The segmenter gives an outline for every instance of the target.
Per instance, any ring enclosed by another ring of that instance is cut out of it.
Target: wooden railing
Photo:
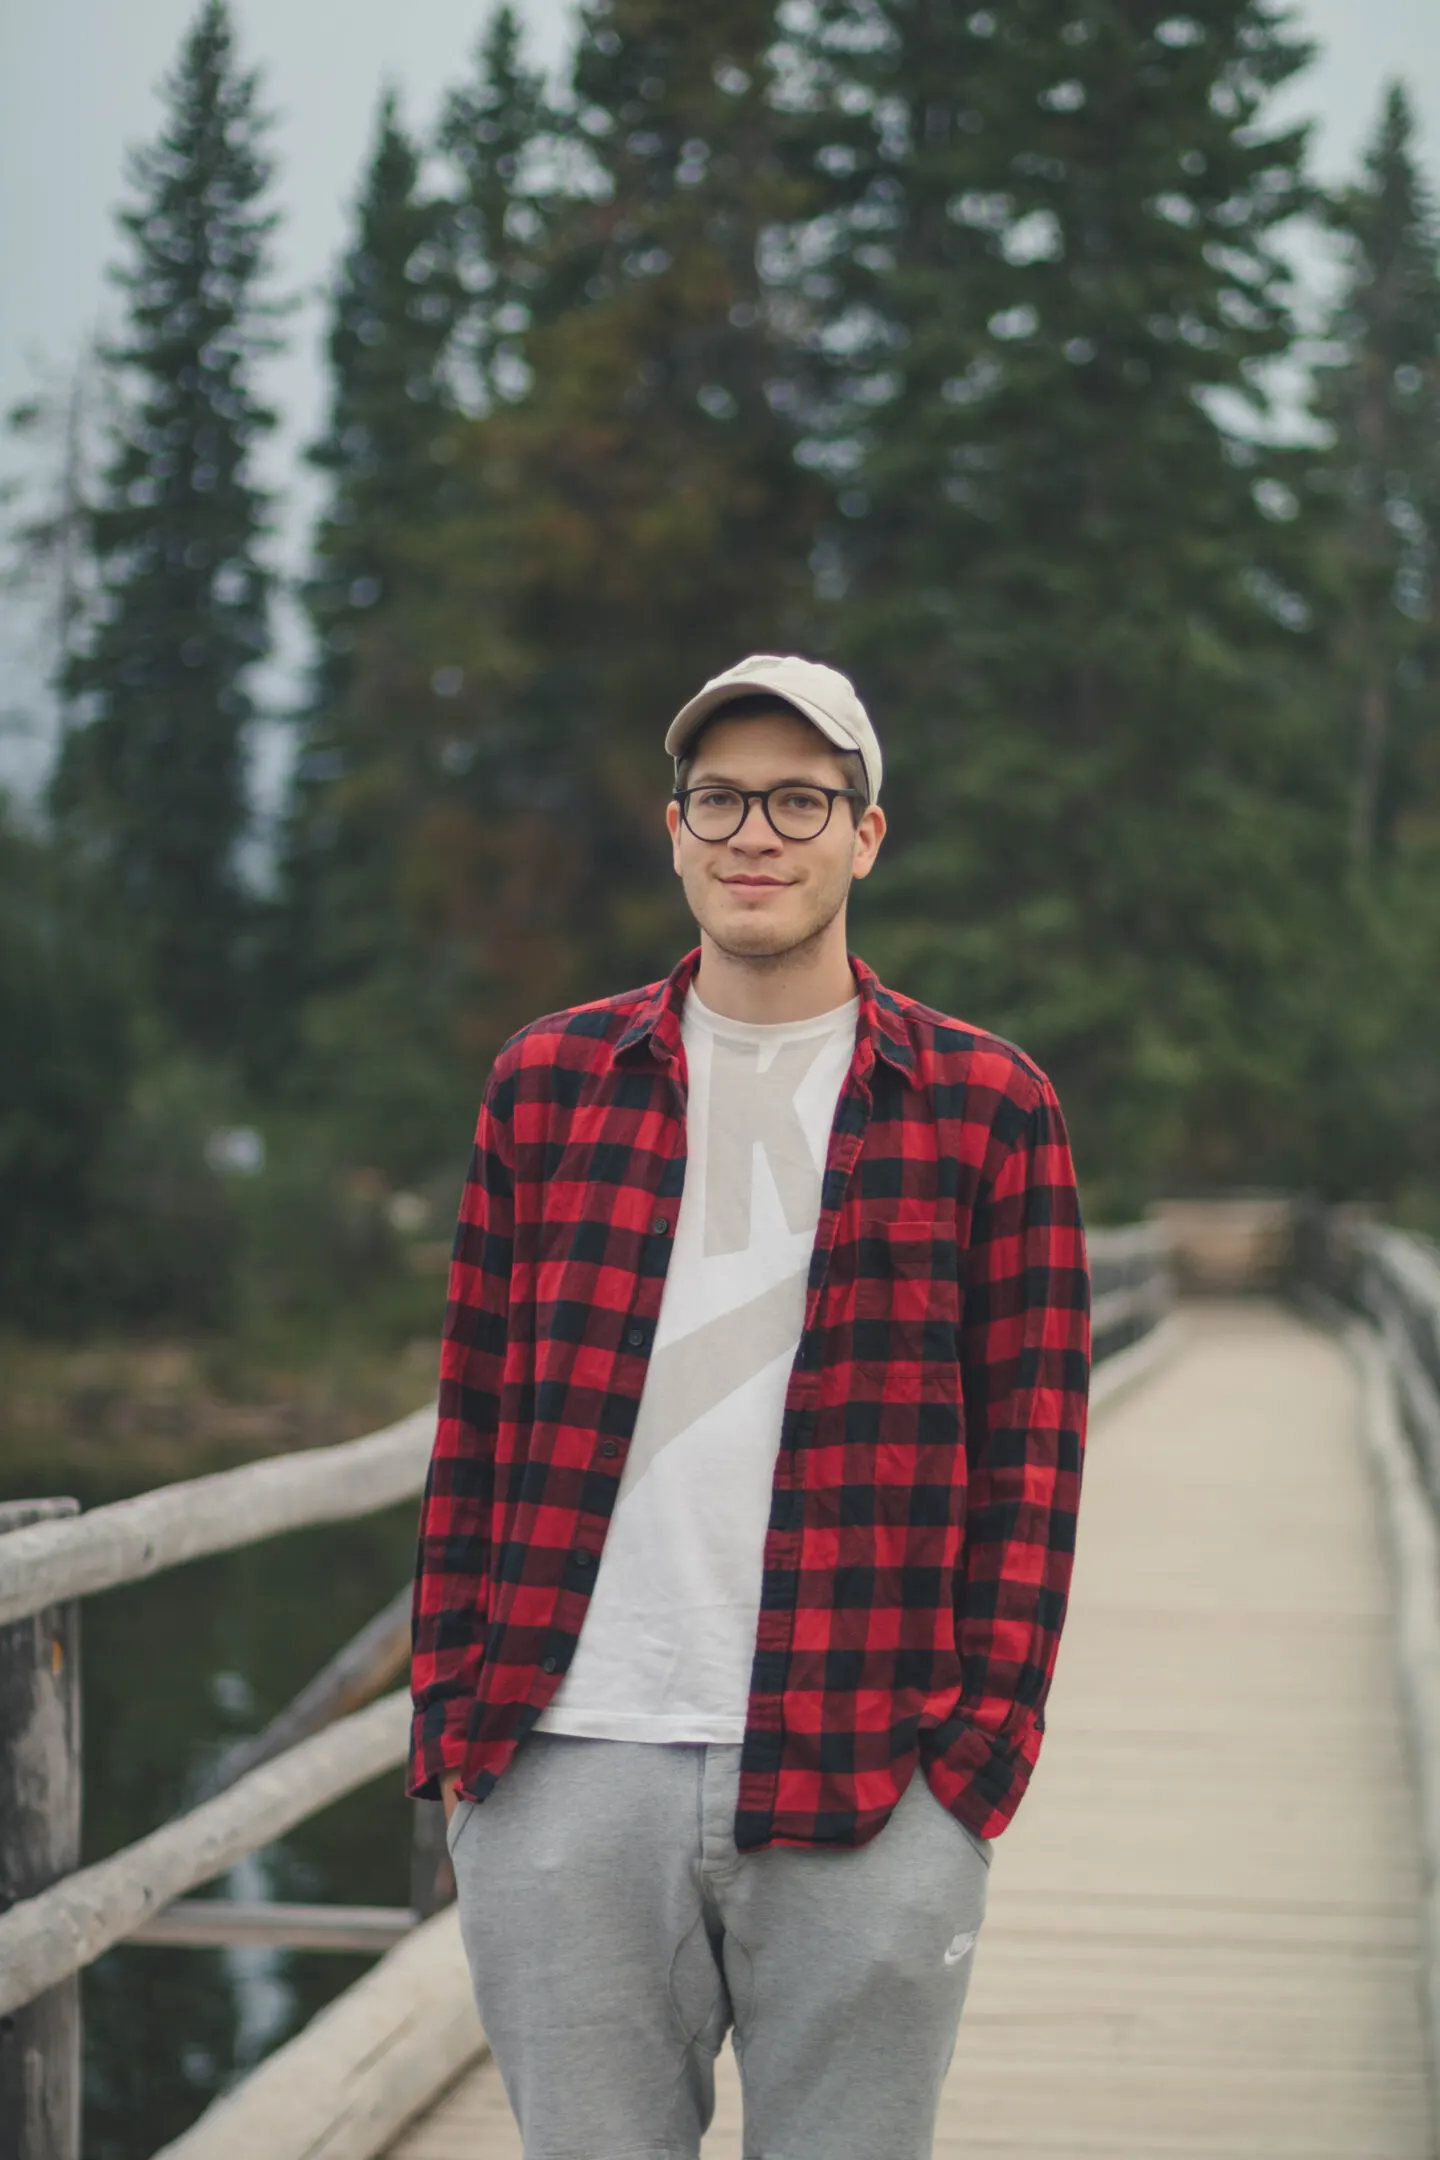
[[[435,1413],[428,1406],[382,1431],[342,1445],[253,1463],[80,1514],[71,1502],[40,1502],[0,1513],[0,2014],[0,2152],[5,2160],[79,2160],[79,2027],[77,1973],[124,1939],[198,1946],[243,1944],[380,1951],[400,1942],[452,1892],[438,1807],[417,1806],[411,1909],[188,1900],[186,1893],[405,1760],[409,1704],[403,1691],[382,1695],[408,1658],[408,1593],[402,1590],[259,1735],[237,1744],[214,1766],[186,1812],[110,1858],[79,1868],[79,1681],[75,1617],[78,1599],[294,1529],[363,1516],[419,1494],[428,1462]],[[1165,1235],[1153,1224],[1097,1232],[1090,1237],[1098,1391],[1122,1384],[1172,1299]],[[417,2075],[439,2077],[443,2051]]]
[[[1440,1247],[1426,1238],[1358,1217],[1350,1211],[1309,1211],[1297,1227],[1301,1282],[1344,1329],[1361,1382],[1361,1427],[1369,1457],[1388,1564],[1388,1596],[1417,1788],[1421,1861],[1421,1940],[1432,2063],[1440,2064]],[[1440,2151],[1440,2118],[1437,2113],[1430,2150]]]
[[[1097,1363],[1111,1358],[1150,1332],[1174,1302],[1174,1273],[1168,1234],[1160,1223],[1142,1222],[1121,1228],[1093,1230],[1087,1239],[1091,1278],[1092,1355]]]
[[[448,1886],[442,1825],[436,1808],[417,1809],[411,1910],[185,1901],[184,1894],[405,1759],[409,1720],[405,1694],[373,1699],[402,1672],[408,1653],[408,1591],[402,1590],[261,1734],[226,1751],[185,1813],[109,1859],[79,1868],[80,1799],[78,1599],[206,1556],[237,1549],[286,1531],[363,1516],[419,1494],[433,1436],[433,1408],[355,1442],[257,1462],[161,1489],[81,1515],[72,1500],[0,1506],[0,2154],[7,2160],[78,2160],[80,2119],[79,1971],[113,1944],[129,1938],[211,1947],[254,1942],[307,1948],[384,1949],[434,1909]]]
[[[1428,1237],[1373,1220],[1367,1210],[1303,1206],[1297,1210],[1295,1245],[1297,1283],[1305,1294],[1325,1301],[1333,1313],[1357,1313],[1372,1330],[1396,1396],[1396,1405],[1434,1510],[1440,1513],[1440,1244]]]
[[[1344,1232],[1350,1255],[1355,1301],[1378,1327],[1397,1388],[1404,1420],[1417,1454],[1433,1506],[1440,1508],[1440,1250],[1427,1239],[1377,1224],[1356,1223]]]
[[[246,1546],[291,1529],[362,1517],[415,1494],[423,1482],[433,1431],[433,1408],[425,1408],[374,1434],[341,1445],[261,1460],[234,1470],[175,1484],[70,1519],[13,1530],[6,1542],[0,1567],[0,1625],[32,1615],[48,1606],[150,1576],[194,1559]]]

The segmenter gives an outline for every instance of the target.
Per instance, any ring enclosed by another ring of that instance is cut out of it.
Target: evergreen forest
[[[328,295],[326,422],[305,453],[320,501],[303,576],[282,594],[275,535],[287,506],[263,481],[269,362],[292,332],[273,261],[284,201],[265,98],[224,0],[203,0],[163,88],[158,129],[125,174],[109,341],[92,362],[93,464],[11,510],[11,553],[53,614],[59,743],[43,802],[5,808],[0,840],[0,1302],[8,1324],[39,1338],[175,1331],[289,1347],[317,1338],[395,1345],[435,1327],[454,1203],[489,1059],[526,1019],[664,973],[690,940],[663,833],[666,721],[705,677],[751,650],[809,652],[851,672],[885,740],[890,842],[854,913],[854,944],[894,986],[1021,1043],[1060,1087],[1092,1221],[1128,1220],[1157,1195],[1275,1189],[1364,1202],[1440,1230],[1440,214],[1403,85],[1391,86],[1347,186],[1316,184],[1303,125],[1272,125],[1271,102],[1309,57],[1283,8],[1256,0],[586,0],[563,85],[536,68],[515,7],[479,20],[471,71],[424,117],[381,94]],[[257,703],[282,598],[304,611],[309,657],[284,713]],[[290,744],[279,812],[258,810],[252,745],[279,718]]]

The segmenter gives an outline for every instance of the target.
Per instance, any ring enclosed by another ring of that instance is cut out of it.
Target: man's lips
[[[762,875],[742,875],[723,877],[720,882],[728,886],[746,889],[787,889],[792,881],[779,879]]]

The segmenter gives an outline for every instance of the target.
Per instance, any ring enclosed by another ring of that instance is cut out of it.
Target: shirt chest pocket
[[[861,1208],[857,1227],[854,1266],[856,1311],[859,1318],[956,1324],[959,1317],[959,1259],[953,1210],[932,1202],[899,1200],[866,1204]]]

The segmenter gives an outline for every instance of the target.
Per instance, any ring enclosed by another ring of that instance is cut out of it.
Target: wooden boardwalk
[[[935,2150],[942,2160],[1379,2160],[1425,2160],[1433,2151],[1420,1958],[1420,1864],[1389,1630],[1387,1590],[1348,1362],[1332,1342],[1275,1307],[1194,1308],[1173,1357],[1095,1419],[1075,1591],[1039,1773],[1022,1812],[996,1850],[990,1908]],[[476,2070],[393,2148],[394,2160],[520,2160],[520,2145],[493,2066]],[[729,2053],[705,2160],[741,2160],[739,2095]]]

